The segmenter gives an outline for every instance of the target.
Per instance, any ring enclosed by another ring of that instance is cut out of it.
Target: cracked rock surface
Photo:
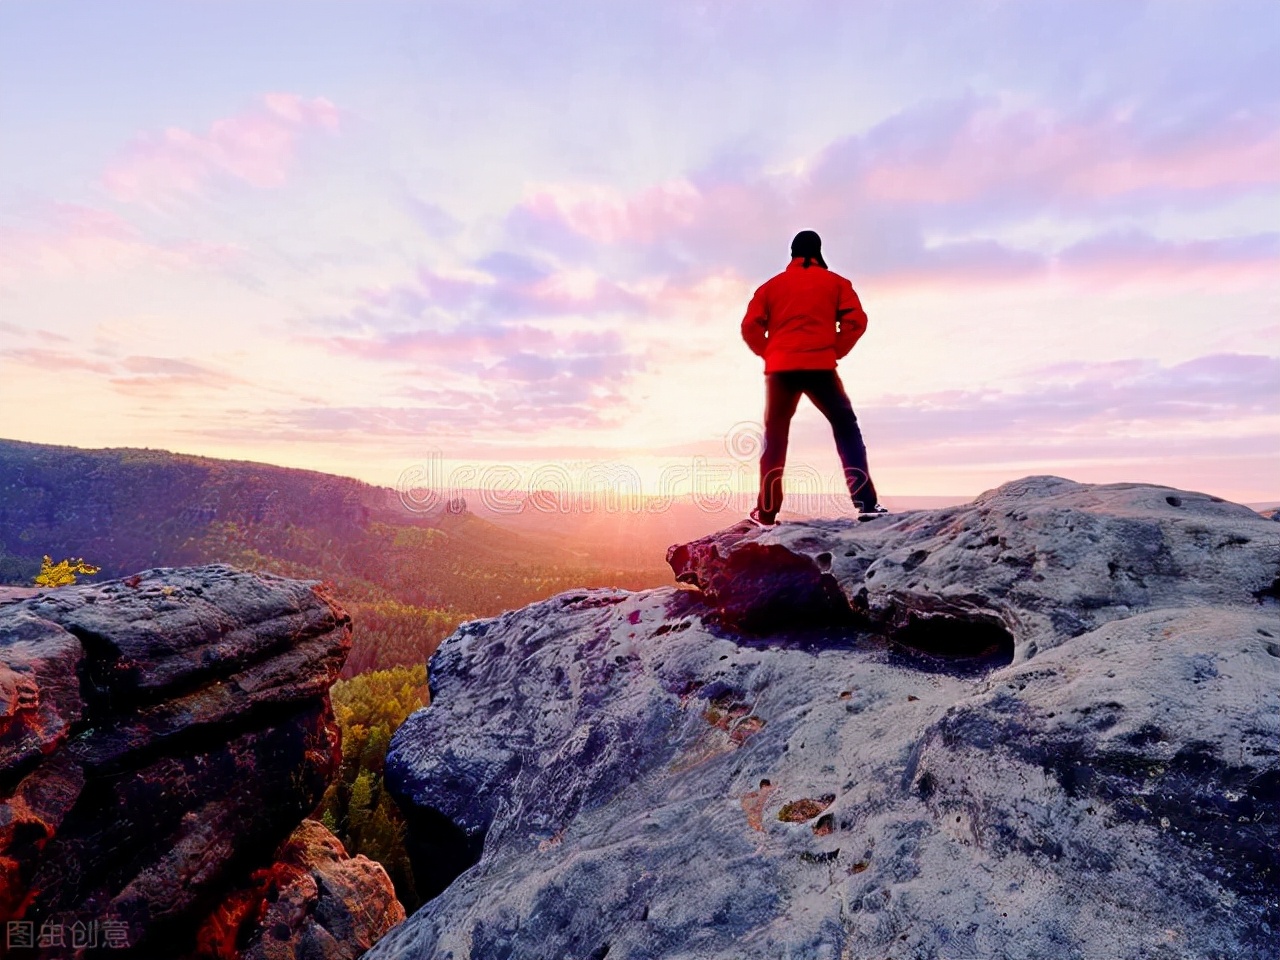
[[[1141,958],[1271,957],[1280,949],[1280,526],[1248,509],[1209,496],[1142,484],[1094,486],[1035,476],[1005,485],[963,506],[858,521],[803,521],[764,530],[743,523],[668,552],[680,586],[637,593],[603,590],[574,592],[459,629],[430,660],[431,703],[397,731],[387,763],[387,781],[409,815],[418,886],[440,894],[372,948],[369,958],[610,958]]]

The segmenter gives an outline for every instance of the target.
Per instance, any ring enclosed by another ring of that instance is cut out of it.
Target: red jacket
[[[786,370],[835,369],[837,360],[847,355],[867,328],[867,317],[849,280],[814,263],[805,269],[803,258],[792,258],[786,270],[767,281],[755,291],[741,325],[743,339],[752,351],[765,358],[765,374]]]

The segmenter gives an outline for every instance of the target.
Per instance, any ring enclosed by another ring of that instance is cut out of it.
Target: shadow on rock
[[[928,617],[909,616],[900,626],[887,627],[846,611],[824,624],[778,625],[768,630],[747,630],[729,620],[697,591],[680,591],[667,608],[678,616],[696,615],[708,633],[746,648],[796,650],[816,655],[825,650],[838,649],[860,651],[869,659],[923,672],[973,678],[1013,663],[1014,641],[1012,634],[993,618],[966,618],[941,614]]]

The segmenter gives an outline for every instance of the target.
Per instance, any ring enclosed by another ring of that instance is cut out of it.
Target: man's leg
[[[804,385],[804,392],[830,423],[851,498],[867,509],[879,502],[870,475],[865,446],[856,416],[836,370],[811,371]]]
[[[772,522],[780,509],[783,495],[782,482],[788,444],[790,423],[798,404],[801,393],[794,381],[793,370],[766,375],[765,437],[760,462],[760,488],[757,507],[761,518],[766,522]]]

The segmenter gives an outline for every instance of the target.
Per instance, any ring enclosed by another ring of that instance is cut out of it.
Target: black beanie
[[[821,241],[819,235],[815,232],[808,229],[797,234],[791,243],[791,257],[805,257],[803,267],[808,268],[811,264],[811,260],[826,270],[827,266],[821,254]]]

